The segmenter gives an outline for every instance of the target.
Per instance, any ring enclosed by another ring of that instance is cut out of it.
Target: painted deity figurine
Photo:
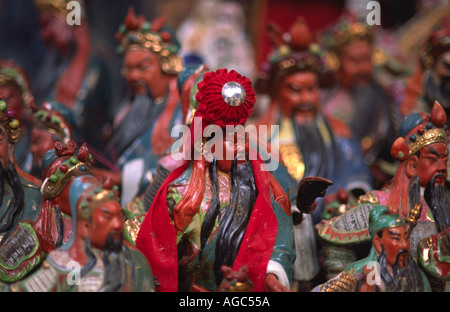
[[[335,118],[323,114],[319,90],[322,79],[326,74],[327,69],[322,58],[322,52],[317,45],[312,42],[312,34],[303,18],[298,18],[291,27],[290,31],[283,36],[283,32],[275,25],[271,26],[269,33],[275,48],[269,58],[265,76],[259,80],[257,86],[261,93],[269,94],[271,102],[266,114],[253,122],[258,129],[267,125],[272,154],[277,153],[272,159],[279,159],[279,166],[272,173],[290,196],[291,205],[295,216],[299,213],[295,201],[297,189],[302,179],[311,176],[323,177],[332,181],[333,185],[328,188],[328,193],[336,193],[340,187],[350,194],[361,194],[373,188],[373,180],[369,167],[365,164],[359,144],[353,138],[348,126]],[[320,221],[323,208],[323,199],[318,199],[319,207],[311,214],[305,214],[302,221],[295,224],[297,256],[295,280],[308,283],[316,276],[320,269],[317,257],[316,244],[313,225]],[[290,41],[282,39],[289,37]]]
[[[423,47],[423,51],[415,71],[408,80],[401,105],[400,109],[403,116],[416,112],[423,111],[429,113],[435,100],[441,104],[448,115],[450,111],[450,103],[449,99],[450,89],[450,72],[449,68],[450,60],[450,26],[446,20],[442,20],[440,27],[432,31]]]
[[[183,61],[178,55],[179,45],[173,31],[165,24],[165,18],[159,18],[150,23],[142,15],[138,17],[134,14],[134,9],[130,8],[126,17],[118,32],[116,37],[120,44],[119,51],[123,56],[123,63],[122,72],[129,87],[129,94],[114,114],[114,118],[110,132],[110,136],[104,153],[110,156],[122,175],[121,200],[124,205],[143,192],[154,177],[158,160],[175,140],[170,136],[171,129],[179,115],[179,96],[177,88],[177,75],[183,68]]]
[[[325,292],[419,292],[432,291],[428,279],[410,254],[410,247],[409,236],[411,229],[416,224],[414,218],[404,220],[399,214],[391,214],[386,206],[382,205],[375,205],[370,212],[368,229],[372,242],[371,248],[368,256],[347,266],[345,270],[323,284],[316,286],[312,291]],[[421,215],[419,210],[417,216]]]
[[[326,249],[329,249],[330,255],[324,262],[329,278],[342,271],[346,265],[356,260],[358,252],[370,239],[367,227],[369,214],[374,205],[387,205],[390,214],[398,214],[404,219],[408,217],[416,204],[420,202],[422,206],[421,214],[410,236],[411,248],[411,255],[416,259],[418,245],[422,239],[437,234],[436,219],[423,196],[423,191],[429,182],[434,178],[434,184],[445,185],[447,174],[448,150],[448,132],[446,124],[447,118],[445,112],[438,102],[435,102],[431,114],[421,113],[416,113],[406,116],[400,126],[399,132],[400,136],[394,143],[391,150],[392,156],[400,162],[393,179],[381,189],[371,191],[360,197],[357,204],[348,208],[344,214],[322,222],[317,226],[318,234]]]
[[[72,215],[69,203],[69,190],[74,180],[91,181],[97,181],[93,176],[91,170],[93,160],[86,145],[81,146],[77,154],[75,153],[77,146],[72,140],[65,144],[57,142],[55,147],[46,153],[43,160],[44,172],[42,176],[43,182],[41,187],[42,205],[35,220],[22,220],[7,239],[0,246],[0,280],[9,283],[22,279],[41,264],[49,252],[68,243],[72,236],[73,228]]]
[[[81,18],[80,25],[68,25],[67,20],[68,11],[67,7],[69,0],[35,0],[34,4],[37,11],[41,39],[46,49],[45,56],[36,75],[32,81],[33,95],[38,106],[45,102],[55,101],[64,105],[76,116],[76,126],[80,141],[76,141],[80,145],[85,142],[89,143],[91,147],[101,150],[105,143],[102,137],[102,128],[109,122],[108,118],[113,105],[113,99],[114,90],[109,70],[108,59],[105,53],[99,50],[93,40],[86,9],[83,1],[79,1]]]
[[[391,168],[394,161],[389,153],[390,147],[396,138],[396,130],[394,122],[395,110],[387,93],[375,79],[374,74],[374,65],[372,58],[374,51],[374,28],[361,22],[351,22],[344,19],[335,24],[321,38],[322,43],[329,52],[328,57],[335,73],[335,83],[326,90],[323,95],[323,112],[327,115],[334,116],[349,126],[355,138],[361,145],[366,163],[370,165],[377,183],[384,184],[393,174],[386,168]]]
[[[223,279],[222,268],[229,267],[236,272],[246,267],[253,291],[285,291],[291,288],[295,252],[292,221],[289,202],[284,191],[268,171],[255,150],[249,147],[243,127],[253,108],[255,101],[255,94],[249,79],[233,70],[220,69],[214,72],[206,72],[197,86],[196,98],[198,103],[189,132],[189,139],[184,147],[184,164],[173,171],[163,183],[145,217],[137,237],[136,245],[146,256],[158,281],[157,291],[189,291],[200,288],[216,292]],[[215,138],[212,145],[208,138]]]
[[[75,192],[75,196],[69,196],[74,218],[75,227],[72,242],[65,246],[51,251],[39,270],[10,288],[14,291],[41,292],[79,292],[102,291],[108,292],[119,291],[154,291],[153,275],[146,259],[135,247],[125,244],[123,238],[123,226],[124,216],[118,197],[118,190],[105,188],[99,183],[75,181],[70,188],[70,192]]]

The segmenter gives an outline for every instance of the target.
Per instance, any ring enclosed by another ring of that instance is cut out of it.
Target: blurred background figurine
[[[80,25],[68,25],[67,20],[67,0],[36,0],[34,2],[38,15],[39,28],[41,39],[46,48],[45,55],[32,82],[33,95],[38,106],[45,102],[57,101],[71,110],[76,118],[76,130],[79,135],[80,143],[88,143],[91,150],[95,149],[101,151],[105,143],[101,133],[107,121],[114,104],[114,90],[112,84],[106,55],[98,49],[96,45],[92,42],[90,25],[85,7],[84,1],[77,1],[81,7]]]
[[[254,291],[289,291],[292,286],[293,265],[295,257],[293,230],[289,203],[285,193],[264,165],[254,149],[250,149],[243,127],[254,106],[255,96],[250,79],[232,70],[221,69],[204,73],[196,94],[198,105],[190,128],[191,138],[184,150],[186,162],[171,173],[163,183],[144,219],[135,244],[147,257],[154,273],[158,278],[157,291],[189,291],[200,288],[214,292],[222,282],[224,266],[236,271],[246,267]],[[215,138],[212,145],[208,137]]]
[[[178,55],[180,47],[176,37],[171,28],[165,25],[165,17],[160,17],[149,23],[143,15],[136,16],[131,6],[116,35],[119,44],[118,50],[123,56],[123,65],[121,73],[125,78],[129,88],[129,93],[118,108],[113,114],[113,120],[107,134],[109,138],[106,145],[105,152],[116,169],[116,173],[121,174],[121,198],[123,206],[135,197],[141,195],[153,178],[155,174],[158,159],[163,155],[175,140],[170,136],[171,128],[180,118],[179,96],[177,88],[177,75],[183,68],[183,61]]]
[[[75,196],[70,196],[70,203],[74,220],[74,226],[73,241],[68,245],[50,252],[40,269],[25,279],[11,286],[12,291],[42,292],[63,291],[72,292],[76,291],[81,292],[103,291],[107,292],[122,291],[136,292],[143,291],[154,291],[154,282],[151,270],[145,257],[133,246],[123,242],[123,213],[118,196],[118,189],[110,189],[92,181],[87,182],[75,181],[70,188],[70,193],[75,192]]]
[[[266,114],[252,122],[259,128],[267,126],[272,153],[279,153],[275,159],[279,159],[280,165],[272,173],[290,196],[291,204],[294,210],[294,216],[302,213],[295,207],[296,192],[301,179],[312,176],[321,177],[332,181],[333,185],[328,188],[327,193],[336,193],[340,187],[351,196],[357,196],[373,188],[373,180],[369,167],[365,164],[359,144],[353,137],[348,126],[334,117],[324,115],[320,98],[320,87],[329,72],[323,57],[323,52],[314,42],[308,26],[303,18],[298,18],[292,25],[288,33],[283,33],[276,24],[269,27],[269,33],[275,49],[269,57],[265,74],[257,83],[257,90],[270,95],[271,101]],[[297,254],[295,279],[303,283],[312,281],[320,270],[313,226],[321,220],[324,205],[320,197],[318,207],[311,215],[305,214],[301,222],[295,221],[296,242]]]
[[[377,185],[382,185],[393,176],[392,167],[393,160],[389,152],[396,135],[394,123],[397,119],[394,106],[386,90],[378,83],[374,74],[374,64],[373,60],[374,48],[374,26],[370,26],[365,22],[348,20],[344,18],[332,25],[321,34],[320,43],[329,51],[328,57],[335,72],[334,83],[325,89],[322,95],[323,111],[325,115],[332,116],[342,121],[349,126],[355,138],[361,146],[365,161],[371,168]]]

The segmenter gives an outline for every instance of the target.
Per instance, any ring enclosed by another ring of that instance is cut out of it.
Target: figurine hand
[[[289,289],[278,282],[278,278],[274,274],[270,273],[268,274],[267,274],[264,280],[264,290],[267,292],[290,292],[290,289]]]

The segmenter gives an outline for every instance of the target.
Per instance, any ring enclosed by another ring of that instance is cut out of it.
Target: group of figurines
[[[344,18],[315,39],[304,18],[299,17],[287,31],[272,23],[266,31],[274,48],[258,77],[250,79],[235,68],[212,68],[199,57],[181,58],[178,38],[163,17],[150,21],[130,8],[117,32],[118,52],[124,58],[121,71],[129,91],[117,109],[110,108],[112,90],[108,88],[107,65],[92,50],[88,21],[70,26],[65,21],[66,1],[36,0],[43,40],[53,50],[50,61],[42,60],[47,70],[32,89],[25,70],[9,59],[0,63],[0,282],[3,291],[20,292],[106,291],[191,292],[377,292],[438,292],[450,290],[450,205],[448,185],[450,86],[450,29],[445,21],[434,21],[418,58],[410,61],[418,66],[410,73],[395,72],[389,59],[379,64],[374,61],[376,26]],[[389,71],[397,91],[377,81],[376,67]]]

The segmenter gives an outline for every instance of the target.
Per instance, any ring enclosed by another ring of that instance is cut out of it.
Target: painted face
[[[108,235],[112,234],[114,239],[122,239],[123,235],[123,228],[124,216],[123,211],[120,205],[117,201],[112,201],[103,203],[96,208],[92,214],[92,221],[90,225],[89,233],[91,241],[93,247],[100,249],[102,249],[107,239]]]
[[[40,129],[33,129],[32,132],[30,151],[33,157],[33,163],[37,164],[41,164],[44,156],[46,152],[54,148],[55,141],[53,135],[47,131]]]
[[[67,24],[65,16],[58,14],[54,14],[47,12],[42,12],[39,17],[39,21],[40,31],[41,40],[48,46],[57,48],[60,53],[65,54],[69,52],[70,44],[73,40],[73,36],[69,25]]]
[[[160,89],[164,82],[164,76],[157,56],[155,53],[142,49],[131,49],[124,55],[124,63],[122,69],[122,74],[124,75],[129,87],[134,94],[144,94],[148,89],[155,98],[160,97]]]
[[[436,183],[445,183],[446,178],[447,174],[448,150],[447,145],[443,143],[438,142],[438,143],[431,144],[425,147],[420,150],[420,156],[417,160],[416,167],[416,172],[419,178],[419,182],[422,187],[425,187],[428,182],[432,179],[435,174],[440,174],[436,179]],[[417,157],[415,155],[411,157]]]
[[[346,88],[351,89],[352,87],[365,86],[370,82],[373,73],[372,52],[371,45],[366,41],[355,41],[343,48],[340,58],[341,66],[339,72],[339,79],[341,84]]]
[[[246,157],[246,150],[248,150],[248,142],[245,138],[241,132],[239,136],[237,131],[234,136],[230,136],[224,135],[221,149],[215,149],[215,145],[211,150],[216,155],[218,168],[220,170],[227,173],[230,172],[231,166],[235,158],[237,158],[238,163],[245,161]]]
[[[316,74],[312,72],[296,72],[286,77],[281,84],[280,87],[277,98],[281,106],[281,110],[286,117],[292,116],[293,112],[311,112],[315,114],[319,109],[319,88]]]
[[[386,260],[389,267],[393,266],[397,260],[398,256],[399,265],[402,269],[406,266],[409,254],[410,242],[408,236],[407,224],[402,226],[394,227],[384,229],[381,238],[375,234],[374,243],[379,246],[383,246],[386,254]]]

